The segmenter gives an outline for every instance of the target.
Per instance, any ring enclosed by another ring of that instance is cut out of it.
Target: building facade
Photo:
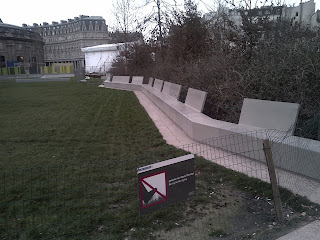
[[[98,16],[87,16],[81,15],[72,19],[67,19],[69,21],[61,20],[60,23],[56,22],[39,24],[34,23],[33,26],[23,25],[24,28],[40,34],[45,43],[44,48],[44,60],[47,66],[54,65],[72,64],[76,69],[85,67],[85,58],[84,54],[81,50],[81,48],[104,44],[109,43],[110,39],[108,32],[108,27],[102,17]]]
[[[286,6],[264,6],[260,8],[248,9],[223,9],[223,13],[238,26],[242,26],[242,14],[247,15],[258,21],[259,19],[268,17],[269,21],[280,21],[285,19],[290,21],[294,24],[299,24],[310,29],[315,31],[319,31],[320,27],[320,11],[315,11],[315,4],[314,0],[311,0],[306,2],[302,2],[297,6],[290,7]],[[221,15],[216,12],[212,12],[205,15],[203,19],[216,21],[215,20]]]
[[[303,25],[307,27],[311,27],[311,17],[315,12],[315,5],[314,0],[311,0],[307,2],[302,2],[298,5],[300,6],[292,7],[284,7],[283,9],[284,17],[289,20],[290,20],[295,24],[299,24]]]
[[[311,23],[310,21],[311,27],[311,29],[318,32],[319,35],[320,33],[320,10],[317,10],[311,17]]]
[[[19,67],[23,69],[23,71],[29,72],[36,72],[38,67],[44,64],[44,43],[43,39],[39,34],[28,29],[4,23],[0,20],[0,68],[10,68]]]

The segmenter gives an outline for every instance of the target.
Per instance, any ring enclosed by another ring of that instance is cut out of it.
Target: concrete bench
[[[106,75],[101,77],[102,80],[111,82],[112,78],[112,74],[110,73],[106,73]]]
[[[172,83],[165,81],[164,83],[162,92],[174,98],[174,99],[178,99],[180,95],[182,86],[177,84]]]
[[[130,77],[131,76],[113,76],[111,82],[106,80],[105,82],[104,80],[104,87],[107,88],[123,90],[140,90],[140,89],[142,85],[143,77],[138,76],[134,76],[133,79],[133,83],[129,83]],[[141,85],[140,83],[141,81]]]
[[[234,134],[242,134],[243,132],[254,131],[254,130],[258,131],[262,128],[250,126],[245,126],[213,119],[203,114],[202,113],[207,94],[206,92],[191,88],[188,89],[185,103],[183,103],[174,98],[169,95],[172,85],[171,83],[164,82],[163,93],[158,90],[161,86],[161,82],[155,80],[155,84],[159,86],[155,88],[146,87],[142,88],[142,92],[153,102],[174,122],[191,138],[197,141],[201,141],[205,139],[209,139],[216,136],[226,136]],[[264,161],[264,154],[260,152],[251,151],[256,147],[249,143],[241,142],[241,147],[234,150],[234,146],[240,138],[238,137],[230,140],[234,144],[225,144],[222,142],[217,146],[226,150],[241,154],[241,153],[245,152],[243,155],[262,161]],[[262,150],[262,141],[260,141],[256,144],[260,144]],[[246,151],[242,150],[246,148]]]
[[[131,84],[142,85],[143,83],[143,78],[145,77],[141,76],[134,76],[133,75]]]
[[[207,96],[207,92],[206,92],[191,88],[189,88],[187,94],[186,101],[185,99],[185,104],[191,107],[199,112],[202,112],[204,107],[205,101]]]
[[[113,76],[112,81],[114,83],[125,83],[123,84],[129,83],[130,77],[131,76]]]
[[[161,92],[162,90],[164,81],[163,80],[155,79],[154,81],[153,88],[154,88]]]
[[[242,125],[253,126],[258,127],[266,129],[275,129],[281,131],[286,132],[292,135],[294,132],[298,116],[300,105],[295,103],[281,102],[262,100],[245,98],[243,103],[240,118],[238,123]]]
[[[152,87],[153,86],[154,78],[150,77],[148,83],[148,85]]]
[[[151,91],[145,88],[142,88],[143,93],[189,136],[193,139],[201,142],[207,145],[220,148],[226,150],[232,154],[237,154],[262,162],[266,163],[263,147],[263,139],[270,139],[274,154],[273,158],[275,166],[280,168],[310,177],[314,179],[320,180],[320,176],[319,172],[320,166],[320,142],[293,136],[288,136],[286,132],[276,132],[271,130],[267,130],[260,127],[231,123],[210,118],[202,113],[187,105],[182,103],[167,95],[162,93],[155,89]]]
[[[154,82],[154,87],[152,87],[153,81],[151,77],[148,84],[141,85],[141,91],[191,138],[209,145],[226,150],[232,154],[238,154],[258,161],[265,162],[265,155],[263,151],[263,140],[269,138],[274,152],[273,158],[275,166],[315,179],[320,180],[320,176],[319,172],[320,166],[320,142],[293,136],[288,136],[286,132],[277,132],[272,137],[272,131],[266,130],[266,128],[270,128],[269,125],[259,125],[254,122],[250,121],[250,117],[260,114],[258,110],[268,112],[263,108],[266,106],[250,109],[250,105],[252,101],[245,100],[240,117],[239,124],[231,123],[213,119],[201,113],[207,93],[194,89],[188,89],[186,103],[179,102],[177,97],[173,97],[169,94],[174,88],[172,83],[165,83],[157,78]],[[280,103],[282,106],[278,108],[276,113],[265,114],[264,118],[282,113],[282,111],[286,113],[286,127],[291,126],[288,120],[290,115],[294,124],[298,110],[297,104]],[[266,101],[256,100],[252,104],[266,104]],[[289,113],[281,107],[289,108]],[[126,86],[135,86],[136,84],[128,84]],[[263,123],[266,119],[258,120]]]
[[[153,77],[150,77],[147,84],[143,84],[141,88],[141,89],[146,88],[147,89],[151,89],[149,90],[153,89],[154,79]]]
[[[194,89],[188,90],[187,97],[188,101],[187,104],[178,101],[179,95],[172,97],[170,94],[171,91],[177,94],[177,89],[181,90],[181,86],[176,84],[174,85],[166,83],[163,90],[165,92],[161,92],[158,90],[161,86],[161,79],[160,81],[156,79],[153,88],[148,87],[144,87],[140,90],[152,101],[171,119],[188,135],[192,138],[196,140],[203,140],[203,133],[207,133],[205,129],[202,130],[201,126],[202,122],[206,123],[213,120],[200,112],[203,108],[206,94],[205,92]],[[209,138],[207,134],[205,137]]]

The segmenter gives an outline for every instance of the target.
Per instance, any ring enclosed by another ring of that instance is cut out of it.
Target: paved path
[[[139,100],[141,105],[143,106],[153,121],[168,144],[172,145],[177,146],[194,143],[195,141],[192,139],[183,131],[164,113],[147,97],[140,91],[134,91],[134,92]]]
[[[244,173],[250,176],[255,177],[267,182],[270,182],[268,175],[266,165],[240,156],[232,155],[224,151],[201,144],[195,141],[188,136],[165,114],[150,100],[140,91],[134,91],[141,104],[145,109],[168,144],[181,148],[195,154],[201,155],[208,160],[215,162],[230,169]],[[313,181],[289,172],[280,170],[277,170],[278,182],[281,186],[285,187],[302,196],[305,196],[312,201],[320,204],[320,186],[319,182]],[[282,237],[277,240],[320,240],[320,221],[317,220]]]
[[[290,233],[282,237],[277,239],[278,240],[320,240],[320,221],[318,220],[315,221]]]

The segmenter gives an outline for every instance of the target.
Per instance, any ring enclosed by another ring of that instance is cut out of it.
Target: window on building
[[[32,63],[36,63],[37,61],[36,57],[34,57],[36,56],[32,57],[31,61]]]
[[[300,15],[298,14],[300,13],[296,12],[296,16]]]
[[[24,62],[24,57],[22,56],[17,56],[17,61],[20,62]]]

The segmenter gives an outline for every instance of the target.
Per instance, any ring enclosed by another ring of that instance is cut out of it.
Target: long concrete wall
[[[142,86],[141,91],[152,101],[191,138],[197,141],[202,141],[210,145],[263,162],[265,162],[265,156],[263,150],[263,140],[269,138],[271,142],[273,154],[273,158],[275,166],[287,170],[315,179],[320,181],[320,142],[318,141],[287,135],[283,132],[275,131],[271,131],[258,127],[241,125],[213,119],[201,113],[195,113],[181,106],[176,99],[164,100],[156,94]]]
[[[140,88],[131,89],[132,85],[123,83],[122,88],[127,87],[131,90],[140,90],[190,137],[195,140],[216,147],[257,160],[261,162],[265,162],[265,157],[263,149],[263,139],[270,139],[274,162],[275,166],[286,170],[312,178],[320,181],[320,141],[311,140],[299,137],[293,136],[284,132],[274,130],[270,130],[257,127],[231,123],[213,119],[160,91],[147,84],[140,85]]]

